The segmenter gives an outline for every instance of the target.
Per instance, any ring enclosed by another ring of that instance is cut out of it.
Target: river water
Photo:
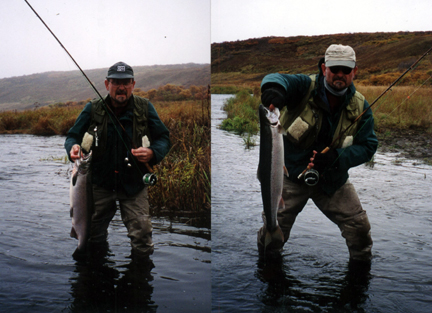
[[[259,145],[249,150],[245,149],[242,138],[217,128],[226,114],[220,109],[229,95],[212,95],[212,306],[212,312],[389,312],[394,313],[421,312],[432,313],[432,167],[399,158],[393,154],[376,154],[374,167],[363,165],[350,170],[350,179],[356,188],[364,208],[368,214],[372,229],[373,247],[373,260],[370,269],[353,269],[349,267],[347,247],[337,228],[310,201],[297,219],[281,258],[271,262],[259,259],[256,243],[256,232],[262,225],[261,213],[262,203],[259,183],[256,177],[259,149]]]
[[[42,137],[26,135],[0,135],[0,142],[0,278],[0,312],[192,312],[209,312],[211,305],[211,274],[210,229],[192,227],[180,222],[161,218],[153,218],[155,251],[151,258],[155,267],[136,266],[130,262],[130,246],[126,230],[118,212],[109,228],[110,254],[104,261],[93,263],[79,263],[74,261],[71,255],[76,248],[77,240],[69,236],[71,225],[69,214],[69,172],[72,166],[59,160],[66,154],[63,147],[64,137]]]

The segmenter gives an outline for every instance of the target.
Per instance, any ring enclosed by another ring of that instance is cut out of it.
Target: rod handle
[[[146,162],[147,163],[144,163],[146,167],[150,173],[153,173],[153,170],[150,165]]]
[[[298,179],[300,179],[308,170],[312,168],[312,167],[308,165],[306,169],[298,176]],[[322,154],[327,153],[330,149],[330,147],[327,147],[321,151]]]

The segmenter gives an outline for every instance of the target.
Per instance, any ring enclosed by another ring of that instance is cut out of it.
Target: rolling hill
[[[24,109],[33,108],[35,103],[39,103],[42,106],[55,103],[70,101],[80,101],[95,97],[97,96],[90,85],[80,72],[76,71],[56,72],[50,72],[0,79],[0,110]],[[136,83],[135,87],[145,91],[168,84],[181,85],[188,89],[191,85],[200,86],[207,86],[210,82],[210,68],[209,64],[198,64],[191,63],[187,64],[143,66],[133,66]],[[102,95],[106,94],[104,82],[107,73],[107,69],[99,69],[85,70],[86,74]]]
[[[342,44],[352,46],[356,52],[359,71],[356,79],[362,84],[369,85],[377,85],[384,79],[382,75],[401,73],[406,69],[432,46],[432,31],[425,32],[371,33],[358,33],[312,36],[280,37],[273,37],[257,38],[240,41],[216,43],[211,44],[211,61],[212,85],[235,84],[244,84],[257,85],[267,73],[277,72],[290,73],[317,73],[317,65],[319,60],[324,54],[329,44]],[[425,74],[432,75],[432,56],[428,55],[415,71]]]

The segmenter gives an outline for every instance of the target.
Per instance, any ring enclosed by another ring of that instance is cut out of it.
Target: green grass
[[[260,98],[252,96],[245,90],[236,93],[235,97],[228,99],[224,105],[223,110],[227,112],[227,118],[222,123],[220,127],[221,129],[234,132],[237,134],[247,136],[257,134],[259,129],[258,113],[258,109],[260,102]]]

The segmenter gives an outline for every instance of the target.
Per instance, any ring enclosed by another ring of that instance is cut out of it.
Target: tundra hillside
[[[317,64],[330,44],[337,43],[352,46],[356,52],[359,69],[358,74],[354,82],[358,90],[365,95],[370,104],[392,83],[432,46],[432,32],[401,32],[397,33],[364,33],[315,36],[279,37],[258,38],[233,42],[213,43],[211,48],[212,58],[211,69],[212,93],[236,93],[245,89],[236,98],[225,104],[229,117],[222,123],[222,128],[235,131],[244,136],[246,145],[254,145],[251,135],[257,130],[257,109],[260,99],[260,82],[266,74],[274,72],[295,74],[299,73],[312,74],[318,72]],[[432,161],[432,55],[428,55],[394,87],[381,98],[373,108],[376,122],[375,128],[380,140],[381,149],[400,152],[404,156]],[[247,95],[253,93],[254,97]]]
[[[96,97],[95,93],[81,73],[77,70],[63,72],[59,71],[55,72],[50,72],[0,79],[0,111],[7,110],[20,110],[33,108],[35,104],[42,106],[63,102],[71,101],[78,102],[85,99]],[[139,88],[143,90],[151,90],[167,84],[171,84],[189,88],[194,85],[197,86],[207,86],[210,82],[210,68],[209,64],[198,64],[190,63],[188,64],[166,65],[140,66],[133,66],[136,84],[134,88]],[[106,75],[106,68],[96,69],[85,70],[86,74],[100,92],[105,90],[104,82]]]
[[[212,91],[221,87],[246,87],[253,88],[258,86],[265,75],[274,72],[296,74],[300,73],[309,74],[317,72],[317,64],[329,45],[337,43],[352,46],[356,52],[358,69],[355,85],[378,86],[386,86],[402,73],[432,46],[432,31],[426,32],[372,33],[360,33],[314,36],[280,37],[272,37],[258,38],[241,41],[217,43],[211,44],[211,77]],[[429,55],[419,64],[413,73],[404,78],[402,85],[419,85],[432,74],[432,55]]]
[[[158,183],[149,189],[152,215],[157,216],[173,216],[189,218],[189,222],[200,226],[210,227],[210,106],[208,87],[191,86],[189,89],[169,84],[162,87],[145,91],[138,88],[134,90],[134,94],[148,98],[152,101],[161,119],[170,131],[170,138],[173,145],[169,153],[163,161],[154,168],[158,178]],[[8,111],[0,112],[0,133],[5,134],[65,135],[73,124],[87,101],[74,102],[70,101],[64,103],[59,103],[48,106],[20,111]]]

